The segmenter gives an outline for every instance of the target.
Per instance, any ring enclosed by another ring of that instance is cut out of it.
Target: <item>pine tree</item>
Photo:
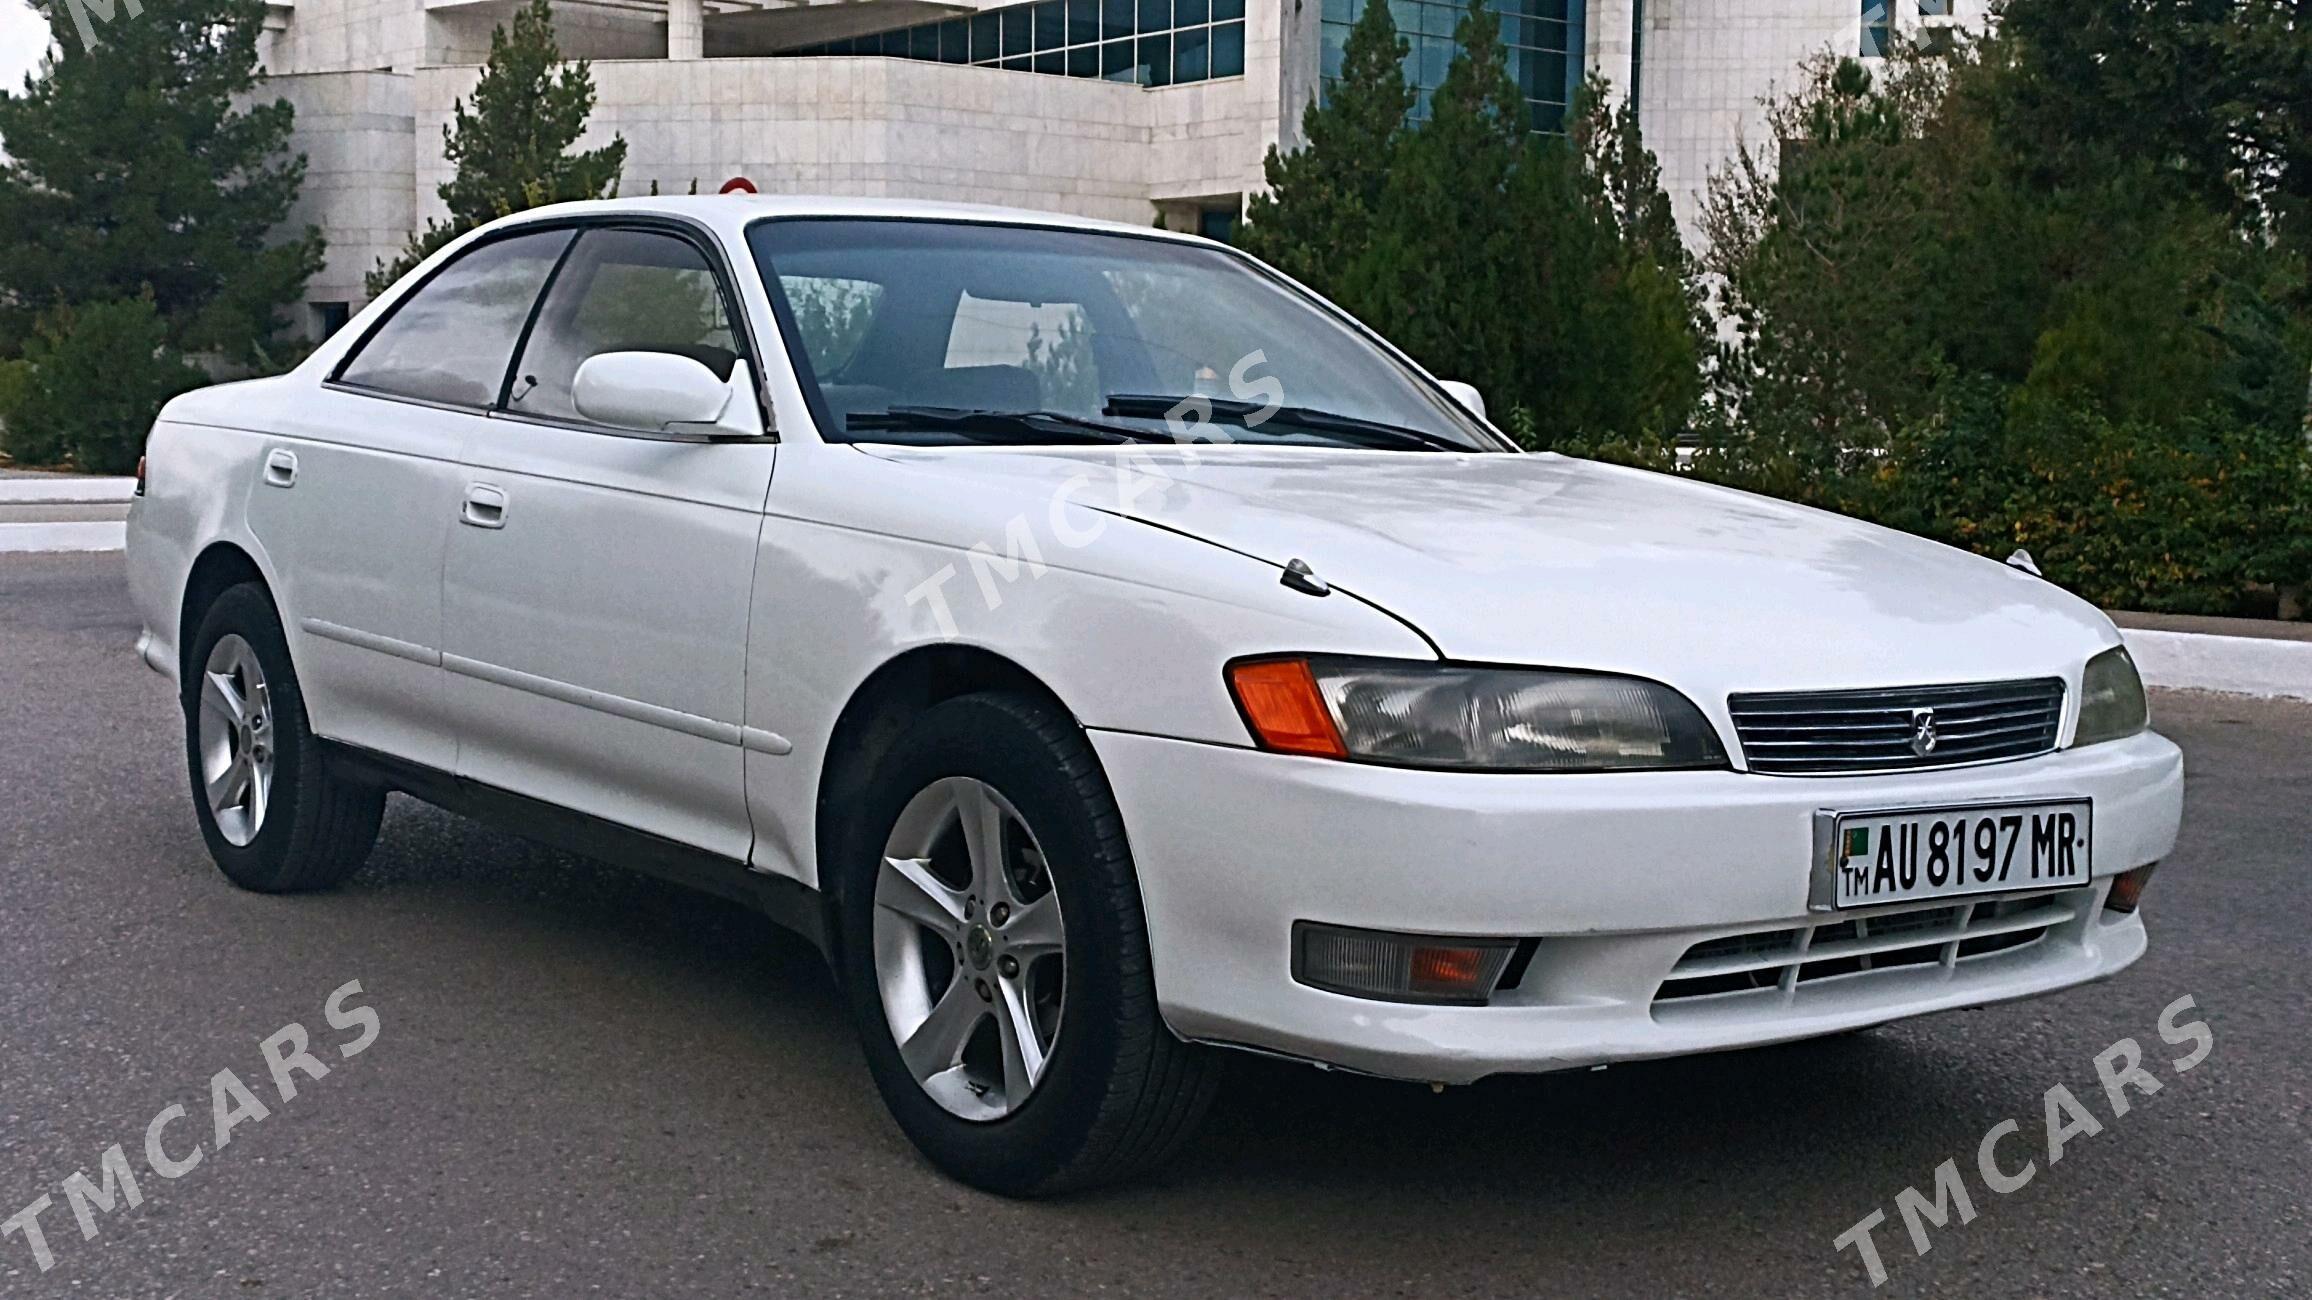
[[[172,397],[208,382],[205,375],[166,344],[166,328],[149,297],[140,297],[53,308],[41,315],[26,342],[21,390],[0,397],[0,420],[5,422],[5,447],[12,458],[31,465],[65,465],[94,474],[127,474],[134,469],[157,411]]]
[[[167,346],[261,366],[282,305],[294,301],[322,262],[323,239],[313,227],[279,236],[303,180],[305,160],[284,155],[294,113],[286,100],[263,101],[254,45],[264,16],[260,0],[148,0],[141,13],[130,10],[96,28],[98,47],[86,47],[64,2],[50,7],[57,48],[18,93],[0,92],[0,344],[0,356],[20,353],[38,316],[53,309],[150,298]]]
[[[1341,80],[1328,104],[1307,114],[1307,148],[1268,160],[1271,195],[1255,199],[1244,244],[1386,332],[1433,372],[1475,383],[1520,439],[1539,447],[1563,446],[1643,460],[1684,427],[1699,397],[1703,333],[1692,265],[1633,112],[1614,105],[1603,81],[1591,80],[1577,96],[1567,136],[1538,136],[1510,71],[1497,15],[1478,0],[1458,24],[1459,51],[1422,124],[1405,122],[1413,97],[1398,63],[1404,48],[1382,3],[1369,5],[1349,43]]]
[[[1587,174],[1595,180],[1600,199],[1622,243],[1682,281],[1692,274],[1692,259],[1685,248],[1669,198],[1661,186],[1659,161],[1643,142],[1636,105],[1614,98],[1610,83],[1593,73],[1578,91],[1567,132]]]
[[[584,131],[596,98],[588,60],[563,65],[554,32],[549,0],[532,0],[513,15],[511,29],[501,26],[493,31],[490,51],[472,95],[471,110],[463,98],[455,104],[453,122],[444,128],[445,156],[455,169],[453,178],[436,189],[449,211],[448,221],[429,220],[426,230],[413,235],[400,258],[369,273],[365,287],[373,297],[453,238],[501,216],[552,203],[599,198],[615,193],[627,149],[621,136],[599,149],[566,152]]]
[[[1711,332],[1692,262],[1660,178],[1658,161],[1644,143],[1634,107],[1615,100],[1607,82],[1592,76],[1576,93],[1565,139],[1545,143],[1535,173],[1548,173],[1565,199],[1554,206],[1522,198],[1517,206],[1534,224],[1528,245],[1538,278],[1535,299],[1555,303],[1534,332],[1522,373],[1533,386],[1538,444],[1548,446],[1593,446],[1598,439],[1660,441],[1682,432],[1701,395],[1701,364]]]
[[[1402,71],[1409,44],[1398,34],[1386,0],[1369,0],[1345,45],[1342,74],[1327,101],[1310,103],[1302,117],[1303,146],[1287,155],[1272,146],[1263,165],[1269,191],[1252,198],[1239,245],[1322,292],[1332,294],[1341,288],[1342,272],[1370,247],[1373,221],[1415,96]]]
[[[1431,101],[1430,119],[1400,141],[1379,207],[1373,246],[1348,272],[1344,297],[1353,309],[1370,320],[1386,322],[1390,337],[1437,374],[1470,382],[1496,395],[1516,389],[1517,335],[1531,326],[1520,311],[1503,309],[1518,300],[1504,293],[1520,257],[1518,223],[1508,218],[1511,180],[1530,155],[1525,106],[1508,70],[1497,17],[1479,0],[1472,0],[1455,33],[1460,49]]]

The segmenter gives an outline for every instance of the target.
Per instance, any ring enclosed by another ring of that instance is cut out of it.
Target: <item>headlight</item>
[[[2074,747],[2129,737],[2142,731],[2148,726],[2148,707],[2142,680],[2125,647],[2113,647],[2090,660],[2084,670],[2080,716],[2073,743]]]
[[[1271,750],[1416,767],[1484,771],[1593,772],[1636,769],[1725,767],[1725,750],[1697,708],[1677,692],[1649,680],[1609,675],[1323,656],[1239,660],[1228,667],[1228,681],[1254,737]]]

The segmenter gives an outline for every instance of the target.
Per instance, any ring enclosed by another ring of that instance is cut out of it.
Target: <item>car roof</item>
[[[741,194],[656,196],[561,203],[528,210],[492,224],[497,227],[572,216],[658,215],[686,218],[706,224],[734,238],[750,223],[768,217],[846,217],[1016,224],[1158,237],[1187,242],[1207,243],[1201,237],[1133,224],[1046,211],[977,204],[921,200],[801,195]]]

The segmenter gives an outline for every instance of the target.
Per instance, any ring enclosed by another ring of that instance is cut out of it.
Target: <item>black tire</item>
[[[268,894],[324,889],[340,883],[362,865],[377,839],[385,794],[380,788],[347,782],[330,771],[321,746],[312,735],[280,619],[267,589],[253,581],[228,588],[207,608],[185,657],[182,694],[188,772],[196,814],[210,854],[226,877],[242,888]],[[199,718],[204,669],[219,641],[237,635],[251,648],[263,674],[270,701],[269,743],[272,765],[270,799],[247,844],[234,845],[221,829],[205,789]]]
[[[969,1185],[1011,1197],[1047,1196],[1125,1180],[1164,1163],[1188,1140],[1210,1102],[1220,1073],[1212,1051],[1175,1038],[1159,1015],[1139,890],[1119,811],[1095,756],[1073,720],[1046,703],[1017,694],[987,693],[956,698],[926,711],[898,738],[872,778],[838,866],[838,963],[874,1080],[903,1132],[935,1166]],[[978,778],[1011,802],[1042,849],[1048,876],[1065,916],[1066,993],[1048,1066],[1026,1101],[998,1120],[972,1121],[953,1114],[932,1099],[905,1066],[883,1007],[873,944],[876,880],[886,839],[909,800],[932,783],[953,775]]]

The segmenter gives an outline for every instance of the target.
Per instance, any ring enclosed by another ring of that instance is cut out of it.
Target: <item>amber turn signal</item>
[[[1514,940],[1483,938],[1464,939],[1371,931],[1302,921],[1294,924],[1293,974],[1296,981],[1325,991],[1379,1000],[1457,1005],[1482,1005],[1488,1001],[1505,974],[1517,947]]]
[[[2106,910],[2128,914],[2136,911],[2143,891],[2158,865],[2154,863],[2121,874],[2114,878],[2105,902]]]
[[[1228,666],[1227,674],[1231,690],[1250,729],[1263,747],[1283,752],[1341,758],[1348,752],[1306,660],[1294,658],[1239,661]]]

